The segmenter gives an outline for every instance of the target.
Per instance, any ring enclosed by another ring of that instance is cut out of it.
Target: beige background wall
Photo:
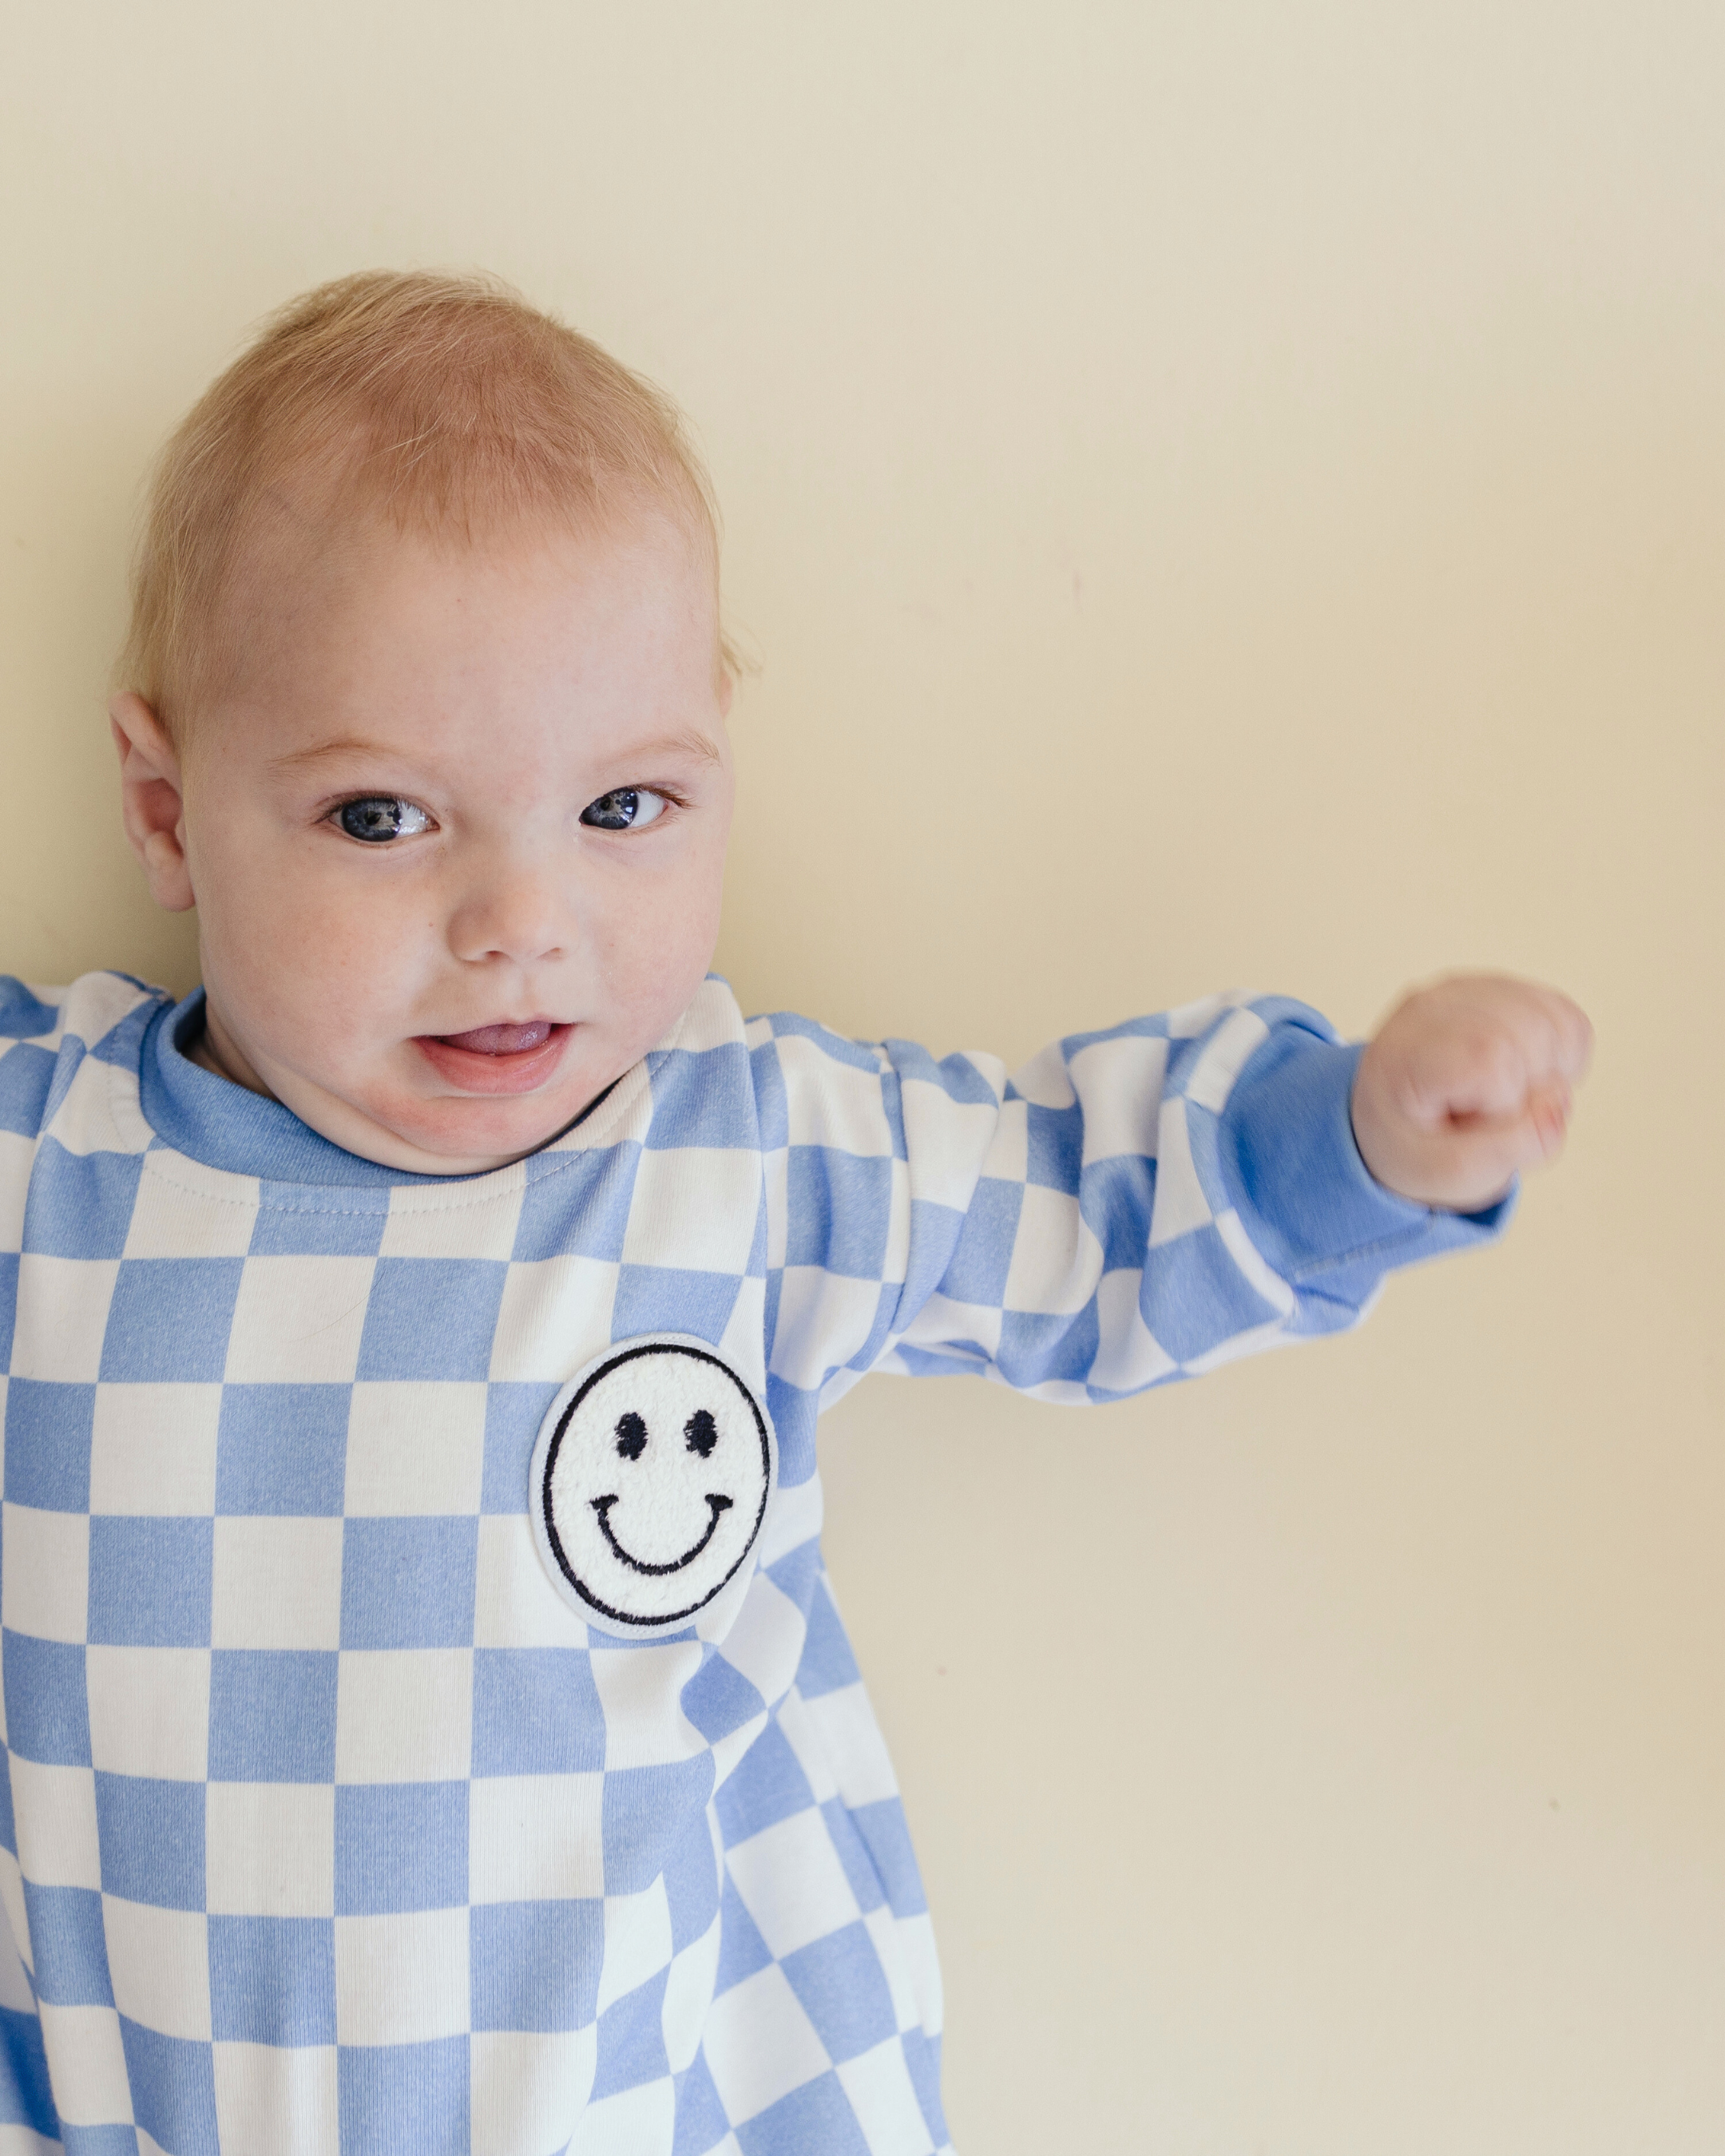
[[[696,415],[728,510],[731,609],[766,662],[737,721],[744,793],[722,960],[747,1002],[1020,1057],[1046,1037],[1240,981],[1301,993],[1362,1030],[1406,978],[1464,963],[1555,978],[1593,1009],[1601,1047],[1572,1157],[1496,1253],[1394,1283],[1367,1333],[1081,1419],[983,1388],[874,1381],[834,1414],[826,1440],[833,1563],[907,1789],[948,1970],[948,2100],[964,2155],[1713,2156],[1725,2145],[1725,1479],[1720,1440],[1721,703],[1725,685],[1725,13],[1710,0],[1581,8],[1550,0],[783,3],[302,0],[292,8],[12,0],[0,26],[1,963],[49,980],[105,963],[189,985],[193,947],[148,906],[118,832],[98,696],[118,629],[127,505],[148,450],[263,310],[313,280],[367,264],[488,264],[668,384]]]

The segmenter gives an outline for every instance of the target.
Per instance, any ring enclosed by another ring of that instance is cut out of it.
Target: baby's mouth
[[[441,1077],[463,1092],[494,1095],[531,1091],[547,1081],[553,1074],[574,1027],[568,1024],[539,1017],[522,1021],[504,1021],[449,1034],[416,1036],[415,1044]]]
[[[554,1022],[544,1018],[518,1023],[501,1023],[474,1029],[465,1032],[434,1037],[446,1045],[467,1051],[493,1056],[507,1056],[529,1053],[543,1046],[555,1029]]]

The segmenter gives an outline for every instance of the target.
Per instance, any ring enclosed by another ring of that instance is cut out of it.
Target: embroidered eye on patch
[[[748,1558],[763,1522],[774,1471],[771,1424],[747,1384],[705,1343],[678,1336],[660,1336],[621,1343],[593,1360],[561,1391],[541,1427],[530,1473],[529,1505],[536,1539],[557,1591],[582,1618],[636,1635],[685,1625],[718,1596]]]

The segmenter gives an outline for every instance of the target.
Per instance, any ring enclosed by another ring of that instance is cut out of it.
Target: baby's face
[[[182,770],[185,860],[198,910],[211,1054],[221,1069],[265,1088],[321,1134],[362,1156],[409,1170],[453,1174],[495,1167],[554,1136],[666,1032],[701,983],[715,948],[732,788],[710,564],[672,522],[650,518],[608,536],[522,539],[502,548],[448,551],[392,537],[288,576],[247,630],[253,655],[230,690],[195,721]]]

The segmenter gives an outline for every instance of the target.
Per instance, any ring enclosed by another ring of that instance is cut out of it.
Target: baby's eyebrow
[[[723,762],[721,749],[707,735],[693,727],[641,744],[631,744],[624,753],[638,762],[663,755],[685,755],[708,763],[717,764]]]
[[[315,766],[331,759],[372,757],[383,758],[399,755],[399,750],[357,737],[342,737],[271,758],[269,767],[274,772],[287,773]]]
[[[327,761],[371,757],[387,760],[400,757],[400,746],[382,744],[358,737],[338,737],[271,758],[269,767],[273,773],[289,773],[311,768]],[[645,742],[631,744],[623,752],[633,763],[645,765],[659,757],[680,755],[716,766],[722,762],[721,750],[707,734],[692,727]]]

